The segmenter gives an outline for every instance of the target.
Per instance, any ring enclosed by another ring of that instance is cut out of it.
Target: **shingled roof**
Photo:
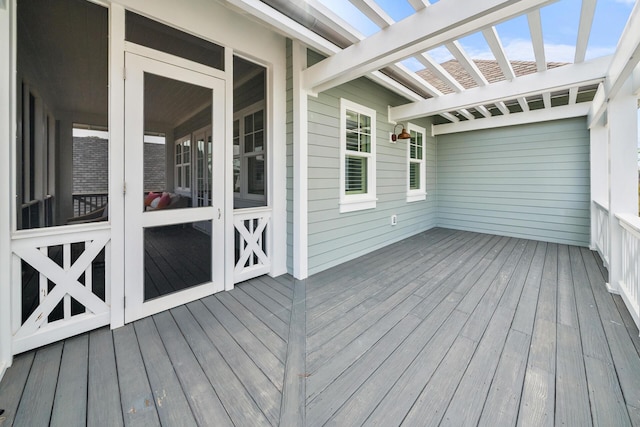
[[[444,69],[466,89],[479,86],[457,60],[453,59],[440,64]],[[489,83],[506,80],[498,63],[496,60],[485,60],[477,59],[473,61]],[[417,74],[435,87],[444,94],[453,93],[454,89],[434,75],[430,70],[425,69],[417,72]],[[537,70],[536,61],[510,61],[516,77],[535,73]],[[547,62],[547,68],[550,69],[566,65],[569,63],[559,62]]]

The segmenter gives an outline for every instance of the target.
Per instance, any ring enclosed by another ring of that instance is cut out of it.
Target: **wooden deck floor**
[[[111,331],[101,329],[18,356],[0,384],[0,425],[34,426],[43,425],[237,425],[337,426],[514,425],[624,426],[640,424],[640,365],[638,332],[620,299],[606,292],[600,260],[588,249],[436,228],[294,284],[290,277],[260,278],[241,284],[231,292],[221,293]]]

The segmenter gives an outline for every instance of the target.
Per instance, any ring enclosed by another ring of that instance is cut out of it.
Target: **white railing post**
[[[609,129],[609,220],[610,230],[609,289],[613,292],[620,292],[620,283],[622,279],[623,242],[622,243],[623,230],[616,216],[620,214],[637,214],[638,205],[637,180],[637,98],[632,95],[632,85],[629,79],[615,97],[610,100],[607,114]]]
[[[618,215],[617,217],[620,227],[622,236],[621,243],[622,262],[621,263],[621,279],[619,283],[620,293],[625,303],[637,326],[640,326],[640,218],[635,215]]]

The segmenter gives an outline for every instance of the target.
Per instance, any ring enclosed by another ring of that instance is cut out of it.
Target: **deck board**
[[[17,356],[0,384],[0,425],[157,425],[312,426],[539,425],[640,425],[640,341],[637,328],[620,298],[605,291],[606,272],[598,255],[585,248],[446,229],[432,229],[296,283],[290,276],[256,278],[236,285],[234,290],[177,307],[112,331],[104,328]],[[157,269],[159,291],[181,285],[170,280],[183,273]]]

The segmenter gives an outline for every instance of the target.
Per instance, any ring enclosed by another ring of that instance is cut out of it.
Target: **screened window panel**
[[[345,161],[345,190],[346,194],[363,194],[367,193],[367,158],[352,156],[346,156]]]
[[[421,179],[420,172],[420,166],[421,166],[419,162],[411,162],[410,165],[410,174],[409,178],[410,184],[410,190],[419,190],[420,188],[420,177]]]

